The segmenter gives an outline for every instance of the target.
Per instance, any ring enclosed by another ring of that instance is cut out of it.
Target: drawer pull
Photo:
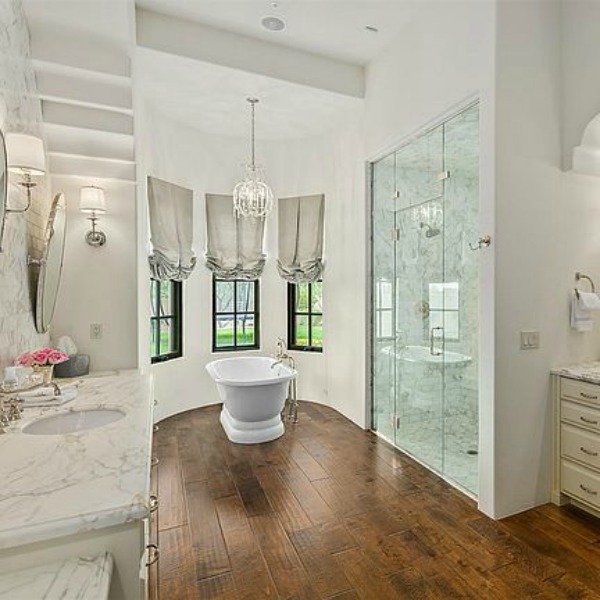
[[[587,487],[582,484],[579,485],[579,486],[581,490],[582,490],[588,494],[595,496],[599,493],[598,492]]]
[[[598,452],[591,451],[582,446],[581,448],[580,446],[580,451],[590,456],[598,456]]]
[[[152,457],[151,460],[151,466],[154,467],[158,465],[159,463],[160,462],[158,457]]]
[[[580,416],[580,420],[585,423],[593,425],[598,425],[598,421],[597,420],[589,419],[583,416]]]
[[[582,392],[580,392],[580,396],[587,399],[596,400],[598,399],[598,396],[596,395],[589,394]]]
[[[159,504],[158,498],[155,494],[150,496],[149,505],[149,512],[152,513],[156,512],[158,510]]]
[[[146,547],[148,551],[148,555],[149,557],[146,563],[145,562],[147,568],[154,564],[159,560],[159,547],[155,544],[148,544]]]
[[[158,432],[160,428],[158,424],[155,424],[153,427],[153,431],[154,433]]]

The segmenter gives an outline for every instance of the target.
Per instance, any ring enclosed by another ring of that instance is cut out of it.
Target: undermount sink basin
[[[123,418],[125,413],[117,409],[89,409],[87,410],[76,410],[45,417],[39,419],[29,424],[22,429],[23,433],[35,435],[57,435],[70,433],[93,429],[113,423]]]

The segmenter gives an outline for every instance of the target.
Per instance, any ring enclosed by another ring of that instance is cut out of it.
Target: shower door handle
[[[439,356],[443,354],[443,351],[435,349],[436,330],[437,331],[441,332],[441,336],[439,336],[439,340],[443,338],[443,332],[444,328],[440,326],[430,328],[430,354],[433,356]]]

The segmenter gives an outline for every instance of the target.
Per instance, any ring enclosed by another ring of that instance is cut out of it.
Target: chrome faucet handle
[[[9,411],[9,407],[4,399],[0,397],[0,434],[5,433],[5,428],[10,425]]]
[[[13,422],[21,419],[22,409],[20,405],[23,402],[15,398],[11,398],[9,402],[8,419],[11,422]]]
[[[283,338],[279,337],[278,336],[276,345],[277,351],[277,355],[276,353],[277,358],[279,358],[285,356],[287,348],[286,347],[285,341]]]

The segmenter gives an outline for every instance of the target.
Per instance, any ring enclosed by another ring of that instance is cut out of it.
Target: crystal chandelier
[[[235,187],[233,193],[234,213],[237,217],[264,218],[271,212],[273,205],[273,194],[270,188],[264,181],[264,173],[263,168],[255,164],[255,105],[260,101],[256,98],[251,97],[247,99],[251,106],[251,161],[246,167],[244,180],[238,183]]]

